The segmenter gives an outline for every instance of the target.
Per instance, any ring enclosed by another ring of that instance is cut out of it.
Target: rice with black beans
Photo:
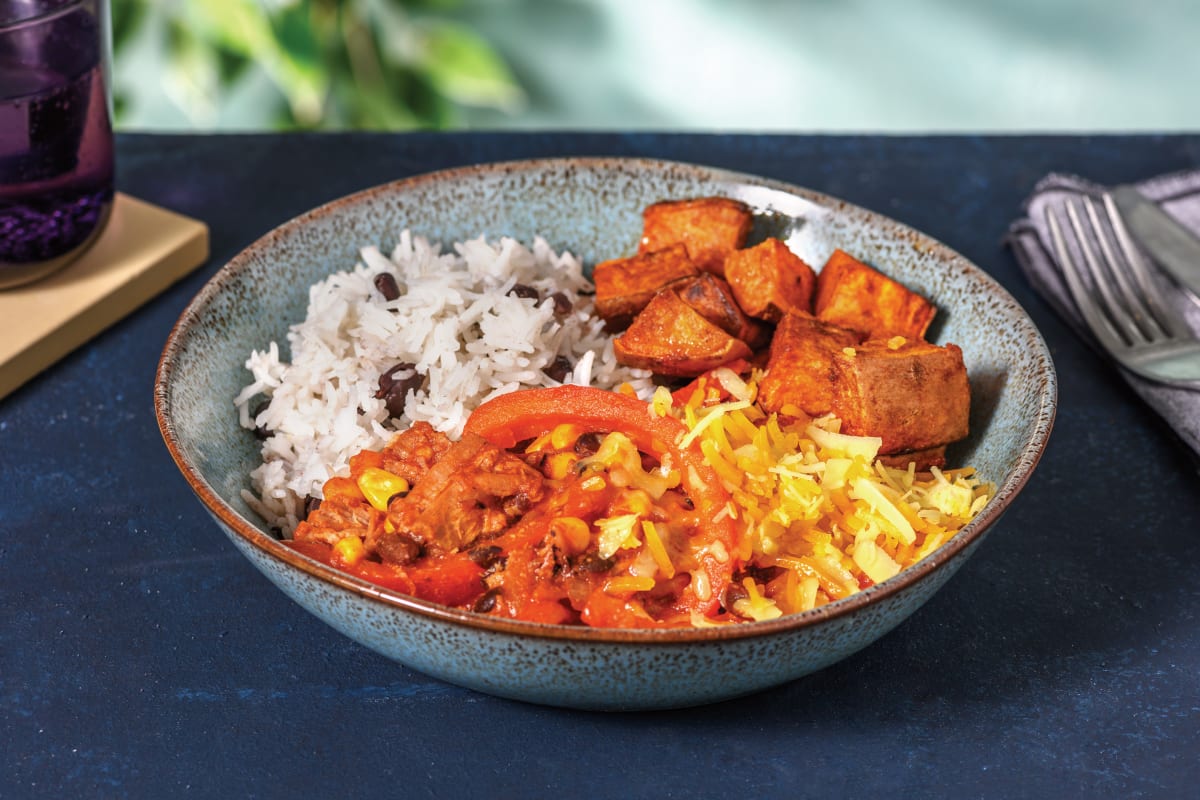
[[[253,491],[243,491],[243,499],[272,526],[289,534],[303,516],[305,497],[318,496],[328,477],[348,474],[348,459],[361,449],[379,449],[398,431],[421,419],[457,439],[470,412],[488,398],[522,388],[558,385],[550,374],[561,374],[564,357],[572,366],[561,382],[614,389],[627,382],[645,400],[654,392],[649,372],[618,366],[602,321],[592,313],[591,286],[578,259],[566,252],[557,255],[541,237],[529,247],[507,237],[492,245],[482,237],[454,245],[451,253],[405,230],[389,257],[373,246],[361,249],[361,261],[353,270],[336,273],[310,287],[306,319],[288,330],[291,362],[283,361],[275,341],[264,351],[253,351],[245,364],[254,379],[235,399],[242,427],[264,431],[261,466],[251,473]],[[412,364],[421,385],[408,389],[401,416],[391,417],[380,391],[380,376],[399,364]],[[388,301],[374,281],[387,273],[395,279],[400,295]]]

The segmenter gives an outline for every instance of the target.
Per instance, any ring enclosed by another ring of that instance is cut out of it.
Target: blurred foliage
[[[246,123],[286,129],[401,129],[453,127],[463,105],[513,112],[522,106],[525,96],[497,51],[471,29],[445,17],[455,0],[111,0],[114,52],[117,64],[135,50],[157,54],[150,61],[161,68],[153,75],[118,71],[114,87],[118,124],[137,102],[139,81],[161,80],[166,94],[195,127],[211,126],[223,105],[239,94],[254,97]]]

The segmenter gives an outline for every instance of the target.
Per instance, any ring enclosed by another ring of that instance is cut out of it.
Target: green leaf
[[[328,82],[319,58],[315,57],[316,45],[301,47],[297,54],[291,53],[278,38],[265,6],[253,0],[207,0],[186,4],[188,18],[194,23],[196,33],[223,47],[254,61],[270,76],[287,98],[292,114],[301,125],[312,126],[319,122]],[[294,41],[302,41],[305,36],[299,32],[300,17],[288,21],[289,35]]]
[[[487,42],[468,28],[451,23],[440,22],[423,24],[422,51],[418,66],[435,88],[452,100],[463,104],[490,107],[511,112],[520,108],[525,103],[525,96],[503,61]]]
[[[309,2],[296,2],[284,7],[270,18],[275,38],[280,46],[297,65],[302,65],[307,69],[319,71],[322,67],[322,52],[319,34]]]
[[[114,51],[123,47],[140,28],[147,15],[147,5],[145,0],[113,0],[111,7],[111,20],[112,42]]]

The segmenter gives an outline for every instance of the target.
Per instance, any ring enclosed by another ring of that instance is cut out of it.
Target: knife
[[[1200,239],[1155,203],[1147,199],[1133,187],[1127,185],[1117,187],[1110,192],[1113,201],[1120,212],[1126,226],[1134,238],[1154,260],[1180,284],[1200,297]]]

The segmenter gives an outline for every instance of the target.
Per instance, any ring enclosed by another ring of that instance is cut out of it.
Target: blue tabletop
[[[123,191],[204,220],[211,228],[212,259],[200,269],[0,403],[0,797],[248,797],[397,795],[415,797],[864,797],[1193,796],[1200,783],[1200,477],[1180,442],[1024,282],[1002,237],[1038,177],[1055,169],[1114,183],[1200,165],[1200,136],[922,137],[463,133],[203,136],[123,135],[118,138],[118,185]],[[501,700],[439,682],[386,660],[327,628],[281,594],[239,555],[208,517],[172,464],[155,425],[151,393],[155,365],[171,326],[195,292],[234,254],[272,227],[322,202],[363,187],[439,168],[489,161],[558,155],[633,155],[697,162],[797,183],[882,212],[939,238],[996,277],[1030,313],[1050,345],[1061,378],[1060,414],[1036,476],[974,558],[929,603],[891,634],[846,661],[774,691],[714,706],[665,713],[603,714],[558,710]]]

